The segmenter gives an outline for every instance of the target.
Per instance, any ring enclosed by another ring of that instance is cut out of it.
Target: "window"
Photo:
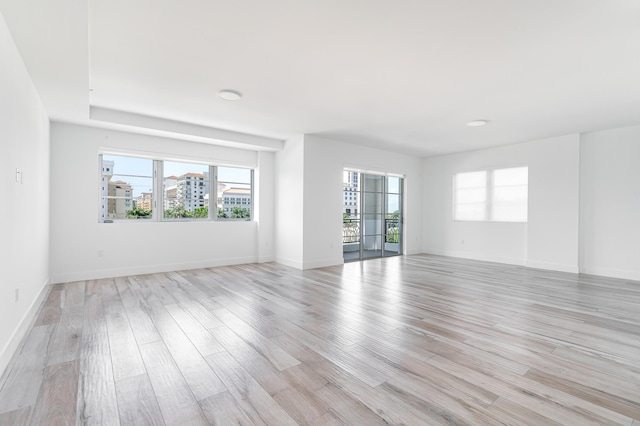
[[[455,220],[473,221],[474,220],[478,221],[487,220],[486,212],[487,208],[487,181],[488,171],[478,171],[480,172],[460,173],[455,176],[455,189],[456,187],[455,198],[456,202],[455,207]]]
[[[528,167],[510,168],[459,173],[454,176],[454,219],[460,221],[490,221],[513,222],[526,222],[528,206]]]
[[[104,223],[142,219],[158,221],[252,220],[253,173],[252,169],[173,161],[166,161],[120,155],[102,154],[100,158],[100,208],[99,221]],[[211,188],[216,188],[215,197],[211,194]],[[229,204],[242,204],[245,206],[229,206]]]
[[[169,220],[183,219],[187,218],[192,219],[209,219],[209,211],[210,166],[202,164],[167,161],[163,161],[163,218]],[[203,189],[190,184],[196,180],[204,182],[199,182]]]
[[[493,185],[491,217],[495,221],[522,222],[526,222],[528,218],[527,214],[528,206],[528,167],[513,168],[494,170],[493,175]]]
[[[217,209],[217,217],[220,219],[247,219],[252,217],[251,207],[252,193],[252,185],[253,175],[252,170],[233,167],[217,167],[217,184],[218,188]],[[248,207],[242,207],[243,204]]]
[[[153,160],[141,158],[111,155],[103,155],[101,159],[102,164],[101,185],[100,219],[104,222],[109,222],[115,220],[151,219],[153,214]]]

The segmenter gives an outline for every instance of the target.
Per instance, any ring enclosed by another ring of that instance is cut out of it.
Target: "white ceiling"
[[[225,130],[279,139],[302,133],[318,134],[359,144],[426,156],[640,123],[640,3],[636,0],[272,0],[266,1],[178,0],[19,0],[0,0],[0,7],[50,115],[55,120],[99,123],[97,116],[90,120],[89,109],[148,116],[155,122],[190,123],[200,129]],[[243,94],[241,101],[231,102],[217,98],[219,89],[235,89]],[[481,128],[469,128],[466,121],[487,118],[491,124]]]

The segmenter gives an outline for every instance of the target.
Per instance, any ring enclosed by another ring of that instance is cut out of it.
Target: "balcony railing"
[[[398,243],[399,233],[399,218],[386,218],[385,221],[385,243]]]
[[[354,218],[345,218],[343,221],[343,244],[360,243],[360,219]],[[385,243],[399,243],[399,218],[385,218]]]
[[[348,219],[343,219],[343,244],[360,243],[360,219],[354,219],[350,218]]]

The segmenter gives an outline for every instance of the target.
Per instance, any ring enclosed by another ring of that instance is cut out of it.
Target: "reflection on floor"
[[[360,260],[359,254],[360,255],[359,251],[344,251],[343,254],[343,258],[345,262],[357,261]],[[382,250],[364,250],[363,255],[363,259],[379,258],[383,256],[382,254]],[[399,254],[395,251],[385,251],[384,257],[395,256]]]
[[[343,258],[345,262],[354,261],[360,260],[359,259],[359,251],[349,251],[343,253]]]

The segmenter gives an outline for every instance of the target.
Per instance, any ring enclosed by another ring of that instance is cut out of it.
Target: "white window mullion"
[[[254,175],[255,171],[252,169],[250,172],[250,197],[251,203],[249,207],[249,211],[250,213],[249,220],[253,220],[254,218],[254,199],[255,201],[254,194],[254,187],[255,189],[254,180]]]
[[[164,191],[163,184],[163,162],[160,160],[154,160],[154,207],[152,216],[154,221],[161,221],[163,216]]]
[[[493,221],[493,210],[494,180],[493,176],[494,174],[493,169],[487,172],[486,194],[486,198],[485,221]]]
[[[217,220],[217,193],[218,195],[217,186],[217,170],[216,166],[210,165],[209,168],[210,179],[209,198],[208,211],[209,209],[209,220]]]

